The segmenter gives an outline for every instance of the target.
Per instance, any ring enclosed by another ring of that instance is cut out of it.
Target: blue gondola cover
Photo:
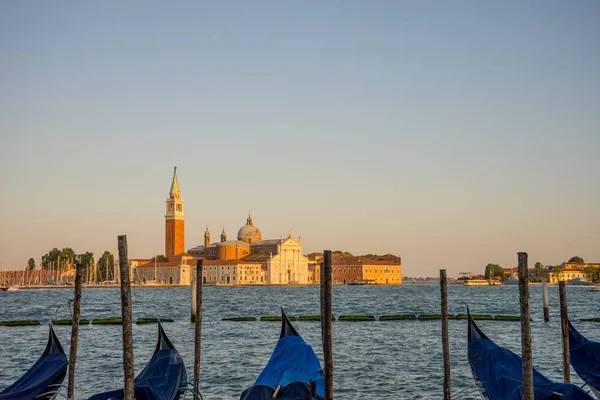
[[[597,391],[595,392],[600,392],[600,343],[591,341],[586,338],[577,331],[569,321],[569,337],[570,359],[571,364],[581,379]]]
[[[135,379],[134,396],[136,400],[174,400],[179,399],[182,393],[179,389],[182,384],[187,381],[187,375],[184,363],[182,357],[172,344],[166,335],[160,323],[158,325],[159,332],[157,345],[154,353],[152,357],[145,367]],[[88,400],[118,400],[124,398],[123,389],[119,389],[94,395]]]
[[[20,378],[14,383],[0,393],[0,400],[30,400],[44,393],[58,390],[58,388],[47,388],[51,385],[58,385],[62,383],[66,375],[68,364],[67,358],[50,322],[48,343],[44,352],[34,365]],[[52,395],[39,397],[38,399],[50,399]]]
[[[280,338],[266,366],[253,385],[244,391],[241,396],[241,400],[271,400],[274,393],[279,388],[277,399],[294,400],[309,400],[310,381],[316,382],[316,393],[320,398],[324,398],[324,382],[319,361],[311,346],[306,343],[293,327],[282,309],[282,326]]]
[[[474,375],[481,381],[490,400],[512,400],[523,399],[521,387],[522,383],[522,358],[509,350],[497,345],[483,334],[469,314],[468,339],[468,358]],[[534,392],[535,400],[567,399],[578,400],[594,400],[584,391],[574,384],[554,383],[533,368]]]

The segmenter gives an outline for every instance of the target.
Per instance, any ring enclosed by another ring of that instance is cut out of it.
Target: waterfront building
[[[186,253],[175,256],[170,256],[167,261],[160,262],[150,259],[134,259],[130,260],[131,276],[133,283],[138,284],[175,285],[190,285],[191,281],[191,270],[196,265],[196,261],[194,257]]]
[[[197,258],[205,260],[205,265],[210,265],[213,269],[213,275],[203,275],[207,282],[213,282],[217,284],[224,284],[235,283],[285,285],[290,284],[309,284],[308,263],[308,258],[302,254],[302,243],[301,238],[295,238],[290,229],[289,236],[285,239],[263,239],[260,229],[254,225],[251,214],[249,215],[244,226],[239,229],[236,240],[227,240],[225,229],[221,232],[220,242],[210,243],[210,231],[207,229],[204,235],[204,244],[190,249],[187,252]],[[257,263],[262,267],[260,273],[254,269]]]
[[[340,254],[335,252],[332,256],[332,280],[333,284],[375,284],[398,285],[402,285],[402,275],[401,258],[390,254],[380,256],[376,255],[356,256],[346,253]],[[308,255],[310,272],[311,272],[310,282],[316,284],[320,284],[320,265],[323,261],[323,253],[312,253]]]
[[[586,270],[589,266],[597,269],[595,270],[600,270],[600,263],[583,263],[581,264],[564,262],[557,266],[551,266],[547,269],[542,271],[542,279],[546,279],[548,283],[554,284],[560,281],[564,281],[575,284],[580,283],[588,283],[590,278]]]

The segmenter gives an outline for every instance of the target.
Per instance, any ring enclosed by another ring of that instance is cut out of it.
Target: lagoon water
[[[437,321],[333,322],[334,361],[334,394],[337,399],[438,399],[442,397],[441,323]],[[204,287],[201,389],[204,399],[238,399],[242,391],[254,381],[268,360],[278,338],[280,322],[229,322],[220,320],[225,317],[278,315],[281,304],[290,316],[319,314],[319,286],[307,287]],[[333,315],[364,314],[378,316],[388,314],[438,314],[440,305],[439,284],[406,284],[402,286],[337,286],[333,288]],[[121,326],[103,326],[81,325],[76,372],[76,399],[84,399],[97,392],[118,388],[123,386],[122,369]],[[190,288],[132,288],[134,317],[170,317],[176,322],[163,324],[167,334],[184,359],[190,377],[192,377],[194,328],[190,321]],[[561,381],[561,340],[559,314],[558,286],[549,286],[551,322],[547,324],[542,320],[541,286],[530,286],[534,366],[551,379]],[[0,327],[0,391],[26,371],[41,354],[46,344],[47,325],[28,327]],[[70,289],[40,289],[15,292],[0,292],[0,320],[69,318],[68,300],[74,295]],[[468,287],[449,285],[449,310],[451,314],[464,313],[468,303],[473,313],[500,315],[519,315],[518,286],[484,287]],[[452,394],[467,389],[462,399],[477,399],[467,360],[466,321],[449,321],[452,368]],[[600,340],[600,323],[578,322],[580,318],[599,317],[598,304],[600,294],[587,287],[570,286],[568,290],[569,315],[580,332],[592,339]],[[120,289],[91,289],[84,289],[82,301],[82,319],[120,316]],[[520,354],[520,322],[479,321],[478,326],[498,344]],[[154,350],[157,332],[156,325],[133,325],[133,333],[136,374],[140,372]],[[293,322],[298,331],[322,359],[320,322]],[[70,326],[57,326],[56,331],[67,353],[70,340]],[[582,384],[580,380],[572,370],[572,382]]]

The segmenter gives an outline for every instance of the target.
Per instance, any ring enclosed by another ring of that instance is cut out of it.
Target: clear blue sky
[[[600,263],[600,1],[455,1],[164,2],[22,1],[0,2],[0,176],[3,189],[0,204],[0,266],[20,269],[30,256],[38,260],[52,247],[73,247],[77,252],[115,250],[117,234],[128,234],[131,257],[147,257],[164,252],[164,201],[169,189],[173,165],[177,165],[186,209],[186,248],[199,244],[207,224],[216,240],[223,225],[232,239],[250,211],[265,238],[278,238],[291,228],[303,238],[306,253],[327,248],[360,253],[393,253],[402,255],[405,275],[434,275],[444,266],[452,276],[461,271],[481,271],[488,261],[514,267],[517,251],[529,251],[531,262],[559,263],[574,255]]]

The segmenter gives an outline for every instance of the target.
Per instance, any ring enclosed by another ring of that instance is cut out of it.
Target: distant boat
[[[521,357],[508,350],[497,345],[486,336],[475,323],[468,310],[468,359],[474,379],[482,397],[486,400],[515,400],[522,399],[522,361]],[[554,383],[533,368],[534,396],[536,400],[549,400],[561,398],[575,400],[594,400],[585,391],[574,384]]]
[[[54,398],[66,375],[68,364],[67,358],[50,321],[49,328],[49,336],[46,348],[42,355],[32,367],[20,378],[14,383],[0,393],[0,400],[30,400],[37,399],[48,400]]]
[[[596,397],[600,399],[600,343],[589,340],[579,333],[570,322],[568,322],[569,330],[570,363],[577,373],[591,388]]]
[[[293,327],[282,308],[282,325],[280,337],[270,359],[255,383],[242,393],[240,400],[305,399],[324,399],[324,381],[321,371],[320,363],[311,346],[306,343]]]
[[[503,285],[518,285],[519,281],[519,280],[515,275],[511,275],[508,279],[503,282]]]
[[[579,278],[573,278],[573,279],[566,281],[565,284],[570,285],[585,286],[589,286],[591,283],[589,281]]]
[[[15,291],[19,291],[20,290],[20,286],[16,285],[12,285],[7,288],[3,288],[2,290],[11,292]]]
[[[492,279],[488,280],[484,279],[468,279],[470,280],[465,280],[463,283],[464,286],[497,286],[502,285],[502,282],[498,280]]]

